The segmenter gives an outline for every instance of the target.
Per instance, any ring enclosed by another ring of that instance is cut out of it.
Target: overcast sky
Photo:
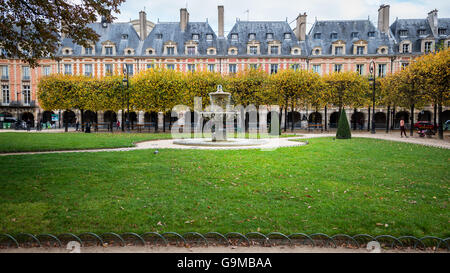
[[[377,19],[378,9],[381,4],[390,4],[390,24],[395,21],[396,17],[405,19],[416,18],[426,18],[428,12],[434,9],[438,9],[438,17],[443,18],[450,18],[450,0],[391,0],[387,1],[373,0],[260,0],[127,0],[121,7],[121,14],[116,15],[118,21],[127,21],[138,18],[139,11],[145,8],[147,19],[155,23],[160,22],[179,22],[179,9],[187,6],[190,16],[190,21],[203,22],[207,20],[217,33],[217,5],[224,5],[225,13],[225,32],[230,31],[237,18],[243,20],[258,21],[262,20],[283,21],[287,19],[289,23],[295,20],[298,14],[306,12],[308,16],[308,31],[317,17],[317,20],[341,20],[364,19],[369,18],[377,26]],[[295,28],[295,22],[290,25]]]

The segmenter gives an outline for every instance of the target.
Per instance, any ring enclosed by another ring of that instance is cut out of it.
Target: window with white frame
[[[171,46],[167,47],[167,55],[175,55],[175,48],[176,47]]]
[[[23,103],[29,105],[31,102],[31,92],[30,85],[23,85],[23,91],[22,89],[23,99]]]
[[[85,55],[92,55],[93,53],[93,48],[92,47],[88,47],[83,49],[85,50]]]
[[[51,67],[48,65],[42,67],[42,72],[43,76],[49,76],[51,73]]]
[[[399,30],[399,36],[403,37],[407,37],[408,35],[408,30]]]
[[[266,35],[266,39],[269,40],[273,40],[273,33],[267,33]]]
[[[341,72],[342,70],[342,64],[335,64],[334,67],[334,72]]]
[[[113,75],[113,64],[105,64],[105,74],[106,76],[110,76]]]
[[[188,64],[188,71],[191,72],[195,72],[195,64]]]
[[[231,35],[231,40],[233,41],[237,41],[238,39],[238,34],[234,34],[236,33],[232,34]]]
[[[256,39],[256,34],[254,33],[250,33],[249,36],[249,40],[251,41]]]
[[[237,72],[237,68],[236,64],[229,64],[229,73],[235,73]]]
[[[291,38],[291,33],[285,33],[284,36],[285,41],[286,40],[290,40]]]
[[[211,34],[206,34],[206,40],[208,41],[212,41],[213,39],[213,35]]]
[[[425,42],[424,46],[425,44],[424,52],[427,53],[432,51],[432,48],[433,42],[429,41],[430,42]]]
[[[128,75],[133,75],[134,73],[134,65],[132,64],[126,64],[126,68]]]
[[[279,46],[270,46],[270,54],[275,55],[279,54]]]
[[[208,71],[210,72],[214,72],[215,70],[215,64],[208,64]]]
[[[343,47],[341,46],[336,46],[335,49],[335,55],[342,55],[343,53]]]
[[[187,55],[195,55],[196,53],[196,47],[194,46],[187,46]]]
[[[291,69],[295,71],[299,71],[301,67],[300,64],[292,64],[291,67]]]
[[[356,72],[360,75],[364,75],[364,64],[356,64]]]
[[[364,54],[365,46],[357,46],[357,55],[363,55]]]
[[[105,46],[105,55],[106,55],[110,56],[113,55],[113,47],[111,46]]]
[[[381,77],[385,77],[386,73],[386,64],[378,64],[378,76]]]
[[[0,70],[1,76],[1,80],[8,80],[9,78],[9,70],[7,65],[2,65]]]
[[[175,70],[175,65],[173,64],[167,64],[167,69],[170,70]]]
[[[256,55],[258,52],[258,46],[250,46],[249,49],[249,54],[252,55]]]
[[[270,74],[276,74],[278,71],[278,64],[271,64],[270,69]]]
[[[2,85],[2,103],[7,104],[11,103],[10,102],[10,94],[9,85]]]
[[[85,64],[84,67],[84,74],[85,76],[89,76],[89,77],[93,75],[93,71],[92,64]]]
[[[199,40],[199,34],[192,34],[192,40],[197,41]]]
[[[314,64],[313,67],[313,72],[318,73],[320,76],[322,71],[321,69],[321,65],[319,64]]]
[[[443,36],[447,35],[447,29],[445,28],[439,28],[438,31],[438,35]]]
[[[64,64],[64,74],[67,75],[72,75],[72,64]]]
[[[402,46],[402,52],[405,53],[410,53],[410,44],[408,43],[404,43]]]
[[[22,80],[29,81],[30,79],[30,67],[28,66],[23,66],[22,69]]]

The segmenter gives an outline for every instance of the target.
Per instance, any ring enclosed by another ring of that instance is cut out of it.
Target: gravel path
[[[91,149],[79,150],[45,151],[41,152],[24,152],[4,153],[0,153],[0,156],[15,155],[42,154],[63,153],[97,152],[110,152],[127,151],[151,149],[199,149],[197,150],[210,149],[216,150],[225,149],[258,149],[270,151],[282,147],[292,147],[306,145],[302,142],[290,141],[294,139],[305,139],[323,137],[334,137],[335,133],[303,133],[296,137],[273,139],[264,139],[268,142],[264,145],[256,146],[230,147],[195,147],[173,144],[173,139],[147,141],[136,143],[136,147],[122,148]],[[450,135],[446,135],[444,140],[440,140],[436,138],[422,138],[414,136],[415,137],[402,138],[396,133],[389,133],[391,134],[381,133],[374,134],[366,133],[352,133],[352,137],[370,138],[409,143],[435,147],[446,149],[450,149]]]

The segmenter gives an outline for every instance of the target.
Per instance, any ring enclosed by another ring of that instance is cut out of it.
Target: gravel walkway
[[[306,145],[302,142],[290,141],[294,139],[306,139],[322,137],[334,137],[335,133],[303,133],[296,137],[273,139],[266,139],[267,143],[263,145],[257,146],[229,147],[195,147],[173,144],[173,140],[169,139],[165,140],[153,140],[136,143],[136,147],[122,148],[91,149],[79,150],[45,151],[41,152],[24,152],[0,153],[0,156],[15,155],[41,154],[64,153],[97,152],[110,152],[127,151],[151,149],[196,149],[200,150],[207,149],[219,150],[228,149],[258,149],[270,151],[282,147],[292,147]],[[368,133],[352,133],[352,137],[370,138],[409,143],[435,147],[446,149],[450,149],[450,135],[446,135],[444,140],[440,140],[436,138],[425,138],[415,137],[401,138],[398,134],[394,133],[387,134],[383,133],[372,134]]]

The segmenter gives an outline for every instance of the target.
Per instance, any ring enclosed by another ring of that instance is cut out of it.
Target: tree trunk
[[[444,135],[443,126],[444,123],[442,115],[442,104],[439,104],[438,108],[439,122],[438,126],[439,134],[439,139],[444,139]]]
[[[294,105],[291,105],[291,116],[292,120],[291,127],[291,132],[295,131],[294,130]]]
[[[276,133],[279,135],[280,135],[281,131],[282,118],[283,108],[282,106],[280,109],[279,117],[278,115],[279,123],[279,130],[280,128],[279,132]]]
[[[434,104],[434,128],[436,128],[437,124],[437,104]]]
[[[155,133],[158,132],[158,114],[156,114],[155,123]]]
[[[410,136],[413,136],[414,124],[414,104],[412,104],[411,107],[411,114],[410,118],[411,122],[410,127]]]
[[[328,128],[327,125],[327,106],[325,106],[324,108],[325,120],[324,118],[325,124],[325,130],[326,132]]]
[[[84,110],[82,109],[80,109],[81,115],[81,129],[83,133],[84,131]]]
[[[392,122],[391,123],[391,130],[395,129],[394,128],[395,119],[396,107],[394,104],[391,118]]]
[[[287,111],[287,104],[284,110],[285,110],[285,119],[284,124],[285,122],[284,127],[284,132],[286,132],[287,128],[287,122],[288,118]]]
[[[166,116],[164,112],[163,115],[163,132],[166,132],[165,120],[165,116]]]
[[[389,129],[390,117],[390,107],[389,105],[387,109],[386,122],[386,133],[389,133]]]

